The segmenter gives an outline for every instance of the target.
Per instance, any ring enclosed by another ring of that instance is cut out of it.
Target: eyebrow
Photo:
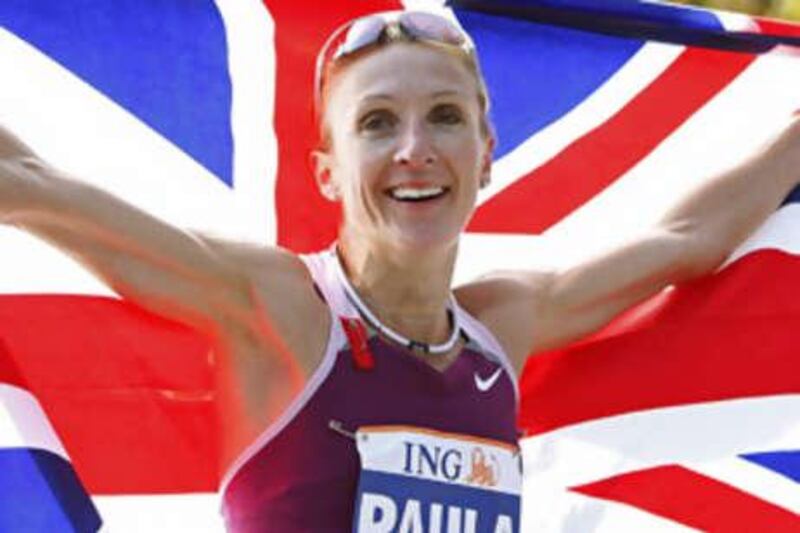
[[[383,93],[376,93],[372,94],[368,94],[358,100],[361,102],[368,102],[376,100],[393,100],[395,99],[392,95]],[[443,90],[437,91],[431,94],[431,98],[437,98],[449,96],[463,96],[464,94],[462,91],[450,89]]]
[[[443,90],[435,92],[432,96],[436,98],[444,96],[461,96],[465,94],[462,91],[449,89],[450,90]]]
[[[390,95],[381,93],[377,93],[373,94],[369,94],[359,99],[359,102],[367,102],[375,100],[391,100],[395,99]]]

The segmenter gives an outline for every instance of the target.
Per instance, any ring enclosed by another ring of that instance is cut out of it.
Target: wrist
[[[8,157],[0,158],[0,223],[13,223],[14,214],[33,207],[36,196],[36,191],[40,188],[41,176],[48,169],[44,162],[32,156],[26,155],[22,157]]]
[[[787,146],[788,156],[787,171],[791,177],[791,182],[793,186],[800,185],[800,110],[793,115],[791,123],[788,130],[788,139]]]
[[[19,194],[17,190],[19,179],[17,175],[18,172],[17,163],[4,158],[0,158],[0,223],[8,223],[14,204]]]
[[[771,174],[791,189],[800,184],[800,114],[796,113],[791,117],[787,126],[781,131],[768,148],[766,162],[771,169]]]

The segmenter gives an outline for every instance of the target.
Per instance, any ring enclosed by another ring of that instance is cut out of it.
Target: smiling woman
[[[473,208],[479,183],[487,180],[491,158],[492,138],[482,135],[480,125],[482,113],[475,95],[477,90],[471,74],[458,62],[434,49],[414,43],[394,45],[384,53],[367,56],[334,79],[325,120],[330,123],[331,150],[317,152],[317,175],[322,189],[330,199],[342,198],[345,215],[341,238],[345,251],[366,241],[355,236],[368,232],[388,247],[419,246],[426,242],[434,246],[444,240],[454,245]],[[353,257],[352,261],[360,263],[365,259]],[[417,72],[431,72],[423,78]]]
[[[712,271],[780,202],[800,179],[800,118],[791,118],[779,136],[741,165],[711,179],[673,208],[662,221],[619,248],[560,271],[502,271],[453,289],[452,277],[460,236],[474,210],[478,189],[489,181],[494,138],[487,119],[488,101],[472,41],[447,18],[420,12],[388,12],[352,21],[335,32],[320,56],[316,91],[322,143],[314,153],[319,188],[329,200],[341,203],[344,216],[337,245],[321,253],[299,256],[278,248],[245,246],[173,227],[48,165],[13,135],[0,127],[0,219],[67,250],[121,295],[151,311],[200,329],[214,341],[219,363],[217,388],[221,415],[224,514],[230,531],[457,531],[519,531],[520,472],[516,420],[518,397],[515,376],[530,355],[565,344],[600,328],[620,312],[666,286]]]
[[[247,530],[247,523],[280,521],[275,513],[315,506],[315,513],[292,515],[293,527],[345,529],[353,522],[359,531],[390,531],[398,524],[419,521],[453,529],[456,519],[482,531],[505,524],[510,532],[518,530],[520,476],[516,446],[516,390],[511,365],[492,333],[460,307],[450,288],[459,237],[475,207],[478,188],[488,180],[493,140],[486,122],[486,96],[474,53],[465,35],[444,19],[424,13],[393,13],[360,20],[336,33],[322,54],[318,87],[322,143],[314,155],[319,188],[329,200],[341,202],[344,214],[339,241],[334,250],[304,258],[315,283],[334,318],[324,357],[290,418],[278,433],[268,432],[236,460],[228,475],[224,511],[233,530]],[[324,502],[306,502],[309,493],[286,494],[265,505],[252,504],[287,478],[272,473],[290,464],[293,487],[327,486],[333,494]],[[315,451],[310,455],[301,444],[313,442]]]

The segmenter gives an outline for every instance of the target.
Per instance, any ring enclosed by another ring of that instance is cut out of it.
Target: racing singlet
[[[292,533],[299,532],[517,533],[519,529],[519,495],[521,480],[516,421],[518,397],[513,371],[500,345],[483,325],[455,305],[464,340],[463,349],[448,367],[441,372],[397,345],[368,332],[336,276],[336,255],[332,250],[303,257],[317,287],[332,312],[331,331],[322,362],[289,408],[236,459],[222,481],[223,512],[228,530],[233,533],[266,532]]]

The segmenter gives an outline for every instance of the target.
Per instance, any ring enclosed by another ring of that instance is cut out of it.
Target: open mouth
[[[386,194],[395,200],[405,202],[422,202],[437,199],[445,195],[450,190],[446,187],[437,186],[423,187],[401,187],[390,188]]]

